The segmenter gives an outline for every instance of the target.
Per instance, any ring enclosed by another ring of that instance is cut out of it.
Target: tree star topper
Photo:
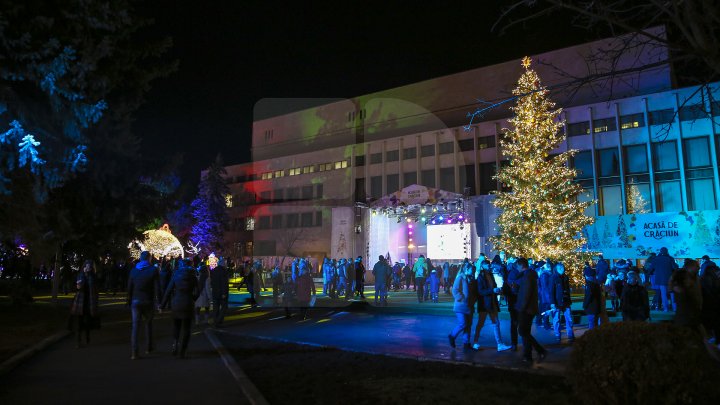
[[[522,60],[522,65],[525,69],[529,69],[530,65],[531,67],[532,59],[527,56],[525,56]]]

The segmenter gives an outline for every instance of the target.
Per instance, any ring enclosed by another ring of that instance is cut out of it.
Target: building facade
[[[506,163],[498,143],[510,114],[507,101],[521,70],[519,59],[347,100],[334,100],[315,108],[258,121],[253,124],[253,162],[227,166],[231,222],[226,233],[226,248],[236,257],[260,257],[272,260],[290,256],[312,257],[315,262],[325,256],[375,258],[369,244],[375,233],[362,206],[414,185],[465,195],[483,210],[468,207],[469,224],[472,228],[472,255],[491,250],[486,239],[493,232],[493,214],[485,196],[504,187],[492,178],[499,167]],[[676,254],[696,255],[699,250],[682,250],[682,241],[691,244],[699,214],[710,235],[700,241],[706,251],[720,237],[718,156],[720,123],[717,84],[699,88],[673,88],[670,66],[662,65],[597,83],[574,87],[566,82],[568,75],[590,75],[585,58],[619,39],[608,39],[534,56],[538,73],[560,108],[567,140],[555,151],[579,150],[572,162],[584,191],[581,198],[598,200],[586,213],[597,218],[596,225],[587,229],[588,247],[620,257],[641,258],[661,244],[677,244]],[[656,50],[628,56],[619,66],[656,63],[667,55]],[[476,108],[478,99],[497,106],[471,122],[467,115]],[[647,233],[676,225],[678,235]],[[393,247],[393,258],[407,255]]]

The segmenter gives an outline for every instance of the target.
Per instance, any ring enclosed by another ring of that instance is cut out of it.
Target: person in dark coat
[[[674,271],[678,269],[678,266],[674,259],[668,254],[668,250],[666,247],[662,247],[659,254],[653,259],[652,263],[653,273],[655,278],[654,282],[660,294],[660,298],[662,301],[663,311],[668,312],[674,309],[674,295],[668,296],[668,284]]]
[[[608,262],[604,258],[602,254],[601,254],[596,265],[596,277],[595,275],[596,280],[600,285],[604,285],[606,283],[608,272],[609,274],[610,268]]]
[[[81,339],[83,330],[85,334],[86,345],[90,343],[90,330],[94,328],[98,323],[99,312],[98,309],[99,299],[98,282],[93,261],[87,260],[84,264],[81,272],[78,274],[76,284],[77,291],[75,296],[71,305],[71,314],[73,317],[73,327],[76,337],[76,348],[80,348],[82,344]]]
[[[380,255],[378,261],[374,266],[372,271],[375,281],[375,291],[374,302],[377,306],[378,302],[380,305],[387,306],[387,285],[386,281],[391,270],[387,262],[387,260],[384,256]]]
[[[439,303],[440,278],[437,271],[438,270],[433,269],[427,279],[426,284],[426,288],[430,293],[431,301],[434,303]]]
[[[131,359],[136,359],[139,357],[138,350],[138,337],[141,321],[146,320],[146,353],[152,352],[154,348],[152,329],[152,322],[155,310],[159,311],[160,295],[159,273],[156,267],[151,264],[151,257],[149,251],[143,251],[140,256],[140,260],[132,270],[129,276],[127,305],[131,307],[132,319],[131,346]]]
[[[214,327],[221,327],[223,323],[226,310],[227,310],[229,291],[229,281],[224,258],[220,258],[218,261],[218,265],[210,270],[211,290],[212,291]],[[251,279],[247,286],[254,285]],[[251,271],[253,269],[247,269]],[[248,287],[249,289],[254,287]]]
[[[683,268],[673,273],[669,281],[668,287],[675,295],[676,303],[677,307],[674,321],[676,325],[687,327],[697,331],[701,330],[702,293],[699,279],[697,275],[700,267],[697,261],[690,259],[686,259]]]
[[[360,298],[364,299],[364,289],[365,275],[366,269],[362,261],[362,257],[358,256],[355,261],[353,267],[350,262],[348,267],[354,269],[355,279],[355,287],[356,295],[360,295]]]
[[[308,310],[311,305],[312,296],[316,294],[314,282],[309,272],[301,272],[299,276],[296,278],[295,305],[299,308],[300,314],[303,320],[307,319],[308,314]],[[286,317],[290,317],[289,307],[286,307]]]
[[[559,343],[561,340],[560,317],[564,317],[567,337],[570,342],[574,341],[573,320],[571,305],[571,292],[569,278],[565,273],[565,268],[563,263],[557,263],[555,267],[555,272],[552,277],[551,300],[550,310],[553,314],[553,326],[556,339]]]
[[[180,266],[174,273],[165,291],[163,298],[161,307],[165,307],[171,300],[171,307],[173,318],[173,334],[174,340],[171,351],[173,356],[177,355],[179,350],[180,359],[186,357],[186,353],[189,342],[191,332],[194,309],[194,304],[199,292],[198,281],[195,275],[195,272],[189,259],[185,259],[180,262]]]
[[[515,258],[512,257],[508,259],[507,268],[507,273],[504,292],[507,299],[507,305],[510,316],[510,325],[511,347],[511,351],[516,351],[518,342],[518,313],[515,307],[517,303],[519,288],[519,281],[521,277],[521,273],[517,269]]]
[[[552,290],[553,266],[550,260],[548,259],[538,267],[538,281],[539,311],[536,321],[538,327],[543,326],[547,330],[551,330],[550,317],[550,307],[553,300],[552,297]]]
[[[539,361],[542,361],[547,355],[547,350],[543,348],[531,334],[532,320],[538,312],[538,294],[537,273],[529,269],[527,260],[523,258],[517,260],[516,265],[521,275],[519,282],[518,300],[515,307],[518,312],[518,330],[523,342],[523,362],[533,362],[532,353],[533,349],[537,352]]]
[[[172,277],[173,271],[173,262],[170,260],[165,260],[161,263],[159,276],[160,278],[160,285],[161,289],[160,294],[164,296],[166,290],[169,284]]]
[[[702,296],[702,306],[701,315],[702,323],[709,335],[714,338],[716,345],[720,339],[720,269],[713,262],[709,262],[714,264],[702,267],[699,274]]]
[[[590,268],[586,268],[584,275],[585,279],[585,292],[583,304],[583,308],[588,318],[588,329],[593,329],[598,326],[599,326],[602,313],[602,308],[605,304],[602,294],[601,286],[596,279],[596,273],[594,269]]]
[[[488,316],[489,316],[492,324],[498,352],[509,350],[511,347],[504,344],[502,341],[498,316],[499,308],[497,297],[501,290],[496,284],[493,273],[491,272],[489,264],[485,261],[478,260],[475,264],[475,273],[477,297],[477,302],[478,320],[475,329],[473,344],[473,350],[480,350],[479,342],[480,332]]]
[[[622,313],[623,321],[645,321],[649,319],[650,315],[648,292],[645,288],[639,281],[639,277],[636,272],[630,271],[627,275],[627,285],[623,288],[622,297],[623,306],[622,307]]]
[[[472,287],[472,276],[470,267],[462,267],[459,271],[454,283],[452,291],[454,299],[453,311],[456,315],[457,321],[457,325],[448,336],[449,343],[452,348],[456,348],[456,340],[461,333],[465,336],[463,348],[467,350],[471,348],[470,337],[470,333],[476,296],[476,291]]]

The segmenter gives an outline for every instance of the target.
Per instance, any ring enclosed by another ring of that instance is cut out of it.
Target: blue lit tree
[[[193,211],[192,215],[195,220],[191,233],[191,240],[198,245],[202,252],[207,254],[211,252],[221,253],[224,229],[228,219],[226,201],[225,196],[230,193],[225,180],[226,173],[221,158],[218,154],[215,160],[205,172],[203,172],[197,196],[191,203]]]

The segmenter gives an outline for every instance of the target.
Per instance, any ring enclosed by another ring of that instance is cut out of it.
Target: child
[[[432,302],[437,303],[439,302],[439,298],[440,280],[437,272],[434,268],[429,275],[427,282],[427,287],[430,292]]]

